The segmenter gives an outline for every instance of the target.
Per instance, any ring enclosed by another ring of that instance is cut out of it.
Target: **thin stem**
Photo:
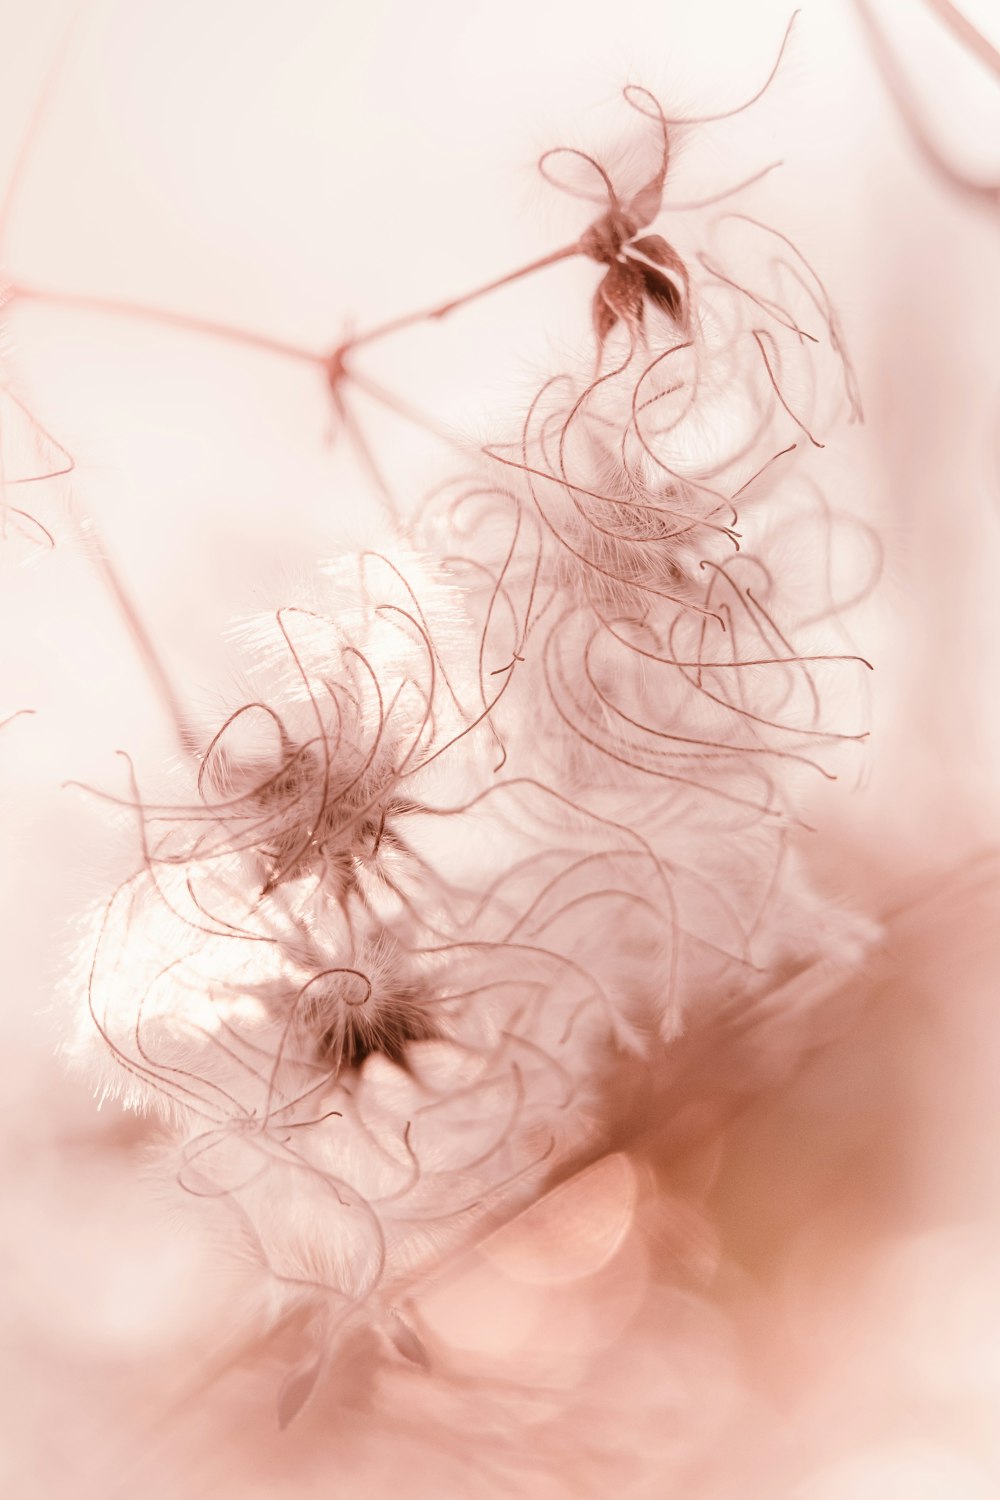
[[[9,284],[6,299],[8,303],[32,302],[152,321],[180,330],[240,344],[271,354],[326,369],[332,385],[351,375],[345,364],[346,356],[353,350],[425,321],[435,321],[493,291],[542,269],[582,253],[579,243],[573,243],[445,303],[400,316],[346,339],[329,355],[229,324],[192,315],[151,308],[140,304],[82,294],[49,291],[18,282]]]
[[[336,352],[341,355],[423,321],[439,320],[454,311],[500,288],[556,263],[572,258],[582,253],[580,242],[574,242],[499,278],[437,306],[400,316],[347,339]]]
[[[93,557],[124,619],[148,675],[173,726],[183,752],[197,757],[199,753],[198,740],[185,715],[176,692],[148,631],[115,567],[91,518],[75,517],[77,528]]]
[[[385,478],[377,464],[363,431],[348,405],[343,391],[335,388],[333,392],[333,401],[344,431],[362,466],[367,473],[391,522],[398,525],[400,518],[398,504]]]
[[[447,446],[466,452],[465,447],[454,432],[449,431],[402,398],[353,369],[349,373],[350,382],[356,390],[363,393],[376,403],[433,436]]]
[[[10,285],[7,298],[9,305],[22,301],[151,321],[185,332],[242,344],[270,354],[323,367],[328,362],[325,355],[261,334],[247,331],[236,326],[190,315],[152,308],[140,304],[81,294],[50,291],[15,282]]]

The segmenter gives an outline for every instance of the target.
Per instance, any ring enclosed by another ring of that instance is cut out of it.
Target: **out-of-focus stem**
[[[156,694],[173,725],[181,749],[187,755],[200,756],[198,738],[186,717],[177,694],[150,635],[91,518],[84,521],[76,517],[77,529],[105,582],[121,614]]]
[[[974,200],[986,204],[994,213],[1000,208],[1000,184],[993,182],[978,182],[968,177],[947,160],[937,145],[915,100],[904,73],[876,17],[870,0],[853,0],[877,66],[898,110],[922,156],[938,175],[953,189]],[[944,0],[929,0],[944,21],[950,16],[952,28],[967,41],[966,31],[973,31],[991,56],[994,51],[988,42]],[[959,18],[963,24],[961,31],[958,25]]]
[[[951,0],[925,0],[942,21],[984,65],[991,72],[1000,80],[1000,52]]]

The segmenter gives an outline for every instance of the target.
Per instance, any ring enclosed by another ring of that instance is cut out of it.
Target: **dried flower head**
[[[803,782],[827,777],[865,729],[834,722],[826,701],[868,666],[838,633],[839,596],[823,554],[808,566],[809,538],[828,539],[836,520],[806,466],[836,414],[857,411],[852,373],[826,292],[787,239],[744,215],[723,213],[683,255],[650,227],[660,212],[670,159],[669,121],[650,94],[633,86],[624,99],[657,133],[658,164],[639,190],[623,195],[595,156],[551,151],[541,171],[567,155],[599,179],[602,211],[576,244],[536,265],[582,253],[606,268],[593,305],[599,369],[585,354],[541,388],[507,443],[496,443],[382,547],[319,568],[310,592],[242,630],[250,689],[200,752],[189,798],[153,804],[131,787],[143,858],[99,914],[88,960],[89,1052],[98,1037],[102,1086],[169,1122],[168,1156],[180,1187],[225,1225],[273,1321],[306,1308],[323,1351],[291,1374],[279,1402],[283,1422],[307,1399],[329,1350],[362,1325],[381,1329],[404,1360],[425,1362],[420,1336],[397,1320],[398,1307],[433,1265],[536,1195],[551,1172],[587,1150],[598,1124],[602,1083],[615,1058],[655,1054],[704,1009],[733,1008],[829,950],[854,956],[869,930],[810,891],[794,865]],[[343,417],[354,352],[371,339],[455,309],[471,296],[358,335],[322,361]]]

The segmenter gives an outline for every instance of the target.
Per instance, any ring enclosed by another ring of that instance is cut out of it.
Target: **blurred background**
[[[830,1030],[796,1065],[754,1092],[735,1124],[698,1126],[699,1191],[676,1143],[646,1137],[581,1193],[617,1231],[596,1266],[552,1271],[558,1297],[518,1277],[516,1238],[448,1285],[426,1317],[473,1362],[475,1377],[419,1387],[397,1374],[368,1402],[365,1369],[345,1365],[335,1401],[283,1435],[247,1420],[257,1388],[212,1378],[235,1294],[211,1253],[145,1179],[142,1131],[68,1072],[57,1053],[75,998],[65,980],[80,914],[132,866],[133,830],[69,781],[122,791],[121,748],[154,780],[179,753],[168,697],[201,728],[218,720],[240,677],[230,622],[271,605],[319,560],[385,535],[384,508],[363,457],[340,435],[320,360],[348,333],[445,300],[565,244],[583,228],[585,209],[541,184],[533,164],[550,145],[613,146],[631,129],[619,89],[641,81],[677,116],[723,115],[757,92],[775,62],[790,11],[768,0],[507,3],[182,0],[81,4],[0,0],[0,273],[8,287],[1,348],[0,440],[8,513],[0,553],[0,719],[30,709],[0,729],[2,960],[1,1473],[12,1496],[314,1494],[469,1494],[468,1466],[498,1464],[497,1494],[655,1494],[676,1474],[692,1496],[798,1495],[804,1500],[994,1496],[1000,1486],[1000,1336],[997,959],[1000,612],[1000,29],[991,5],[805,0],[774,84],[748,112],[682,132],[664,208],[683,236],[686,208],[780,162],[744,201],[803,248],[837,306],[862,390],[867,424],[831,436],[825,470],[830,498],[877,529],[886,558],[880,583],[853,632],[875,667],[868,777],[817,802],[812,864],[833,890],[887,927],[869,973],[829,998]],[[492,438],[585,334],[593,269],[573,261],[357,354],[362,376],[433,417],[440,438],[359,389],[351,399],[387,491],[404,513],[455,466],[454,450]],[[109,309],[108,300],[177,316],[170,322]],[[198,320],[253,333],[256,343],[197,329]]]

